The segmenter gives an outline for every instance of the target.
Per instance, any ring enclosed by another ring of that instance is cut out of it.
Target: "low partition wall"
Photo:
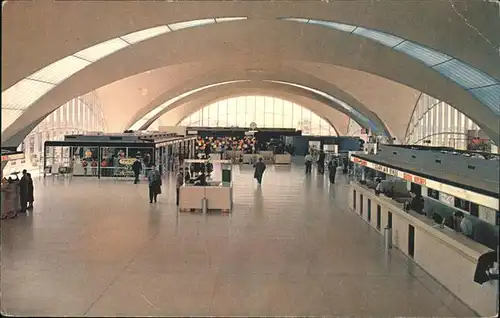
[[[478,243],[451,229],[436,227],[431,220],[424,216],[411,211],[407,212],[403,210],[403,205],[381,194],[377,197],[373,190],[354,182],[350,187],[348,196],[349,208],[355,212],[382,234],[385,227],[392,228],[392,244],[413,260],[446,288],[481,316],[493,316],[496,312],[497,282],[487,282],[481,286],[473,281],[478,259],[481,255],[492,250],[487,247]]]
[[[179,209],[184,210],[189,210],[193,209],[198,210],[202,209],[202,201],[205,197],[207,201],[207,210],[231,210],[233,203],[232,185],[226,186],[197,186],[185,185],[180,188],[179,196]]]
[[[274,160],[275,164],[291,164],[291,159],[292,159],[290,154],[286,153],[284,154],[278,154],[274,155]]]

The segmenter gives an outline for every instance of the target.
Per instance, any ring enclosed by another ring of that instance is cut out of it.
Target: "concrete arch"
[[[241,94],[247,90],[257,92],[264,91],[271,96],[276,96],[279,94],[286,94],[288,99],[293,96],[293,101],[298,96],[313,100],[327,107],[333,108],[347,116],[352,118],[362,127],[366,127],[366,123],[358,118],[353,118],[351,113],[339,105],[324,97],[309,91],[299,88],[276,83],[252,81],[253,82],[242,82],[230,83],[223,85],[210,88],[190,95],[173,103],[143,124],[140,129],[146,129],[156,120],[163,115],[194,100],[201,100],[203,96],[207,96],[208,101],[212,102],[216,99],[222,99],[229,95]],[[319,112],[318,115],[324,118],[325,116],[324,112]],[[380,127],[381,131],[384,131],[389,134],[384,127]],[[307,104],[302,106],[307,108]],[[208,105],[204,104],[202,107]]]
[[[204,94],[196,98],[191,99],[182,105],[170,110],[159,116],[158,120],[160,125],[169,126],[174,126],[179,125],[182,120],[204,107],[219,101],[231,98],[243,96],[255,96],[259,95],[266,96],[271,96],[292,102],[310,110],[329,123],[334,128],[338,135],[342,135],[347,132],[349,117],[341,112],[310,97],[303,96],[290,92],[284,91],[280,91],[270,88],[253,88],[247,87],[243,88],[231,87],[227,87],[223,89]]]
[[[245,1],[231,2],[227,1],[209,2],[152,2],[66,1],[10,1],[3,7],[2,26],[2,42],[9,44],[3,46],[2,90],[46,65],[89,46],[129,33],[167,23],[200,19],[212,16],[243,16],[268,19],[299,16],[312,19],[326,20],[357,25],[397,35],[454,56],[500,79],[500,67],[497,49],[499,41],[496,30],[500,29],[500,22],[495,4],[484,1],[460,2],[438,1],[412,1],[403,3],[396,1],[361,2],[355,1],[334,1],[327,3],[316,1],[299,2],[293,1]],[[462,16],[469,22],[464,23]]]
[[[124,49],[98,61],[69,78],[36,102],[8,128],[4,132],[2,139],[6,141],[23,129],[29,123],[50,112],[69,99],[119,79],[162,66],[197,61],[213,66],[223,59],[226,64],[262,65],[261,60],[265,58],[267,63],[266,69],[271,70],[283,60],[294,61],[305,61],[345,66],[381,76],[420,90],[445,101],[466,114],[486,130],[489,135],[498,138],[497,116],[457,85],[444,78],[438,73],[406,56],[371,42],[330,30],[321,30],[312,26],[292,25],[282,21],[256,20],[252,21],[236,22],[225,25],[212,25],[201,28],[194,28],[163,35]],[[245,41],[241,43],[241,34],[249,34]],[[382,58],[388,62],[380,66]],[[201,61],[199,52],[204,52]],[[186,38],[196,39],[187,42]],[[295,34],[302,34],[299,39]]]

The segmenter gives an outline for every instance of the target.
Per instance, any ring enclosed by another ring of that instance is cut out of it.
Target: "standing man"
[[[326,155],[323,150],[320,150],[317,163],[318,167],[318,173],[320,174],[324,174],[325,166],[325,159]]]
[[[254,179],[255,178],[256,178],[259,186],[261,185],[262,181],[263,174],[266,169],[266,166],[264,162],[263,164],[263,159],[261,158],[260,157],[258,161],[255,165]]]
[[[132,169],[134,173],[135,178],[134,183],[135,184],[137,184],[139,181],[139,177],[142,169],[142,165],[138,157],[135,162],[132,165]]]
[[[183,185],[184,181],[184,177],[181,171],[183,170],[179,170],[176,176],[176,205],[179,206],[180,192],[180,187]]]
[[[161,187],[162,183],[161,176],[159,172],[156,168],[155,164],[151,164],[151,168],[148,174],[149,188],[149,195],[150,203],[157,202],[157,198],[158,194],[161,194]]]
[[[22,172],[22,176],[19,182],[19,195],[21,207],[20,212],[26,212],[27,208],[28,200],[28,187],[29,181],[27,175],[27,171],[25,168]]]
[[[335,182],[336,173],[338,165],[336,160],[334,159],[332,159],[329,163],[329,178],[331,183],[334,184]]]
[[[311,170],[313,159],[312,155],[308,152],[305,157],[305,165],[306,167],[305,172],[306,174],[310,174],[311,172]]]

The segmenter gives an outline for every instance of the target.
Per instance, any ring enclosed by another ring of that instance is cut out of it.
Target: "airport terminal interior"
[[[500,5],[499,0],[371,1],[318,0],[30,1],[2,1],[2,155],[0,275],[0,308],[3,315],[28,316],[293,316],[412,317],[471,317],[494,316],[499,312],[500,132]]]

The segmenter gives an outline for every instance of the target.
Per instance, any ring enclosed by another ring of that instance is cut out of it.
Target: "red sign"
[[[361,160],[360,163],[360,165],[365,166],[367,166],[367,162],[365,160]]]
[[[414,176],[414,183],[416,183],[422,185],[426,185],[426,179],[420,177]]]
[[[404,176],[404,180],[412,182],[410,181],[413,181],[413,176],[410,174],[405,173]]]

